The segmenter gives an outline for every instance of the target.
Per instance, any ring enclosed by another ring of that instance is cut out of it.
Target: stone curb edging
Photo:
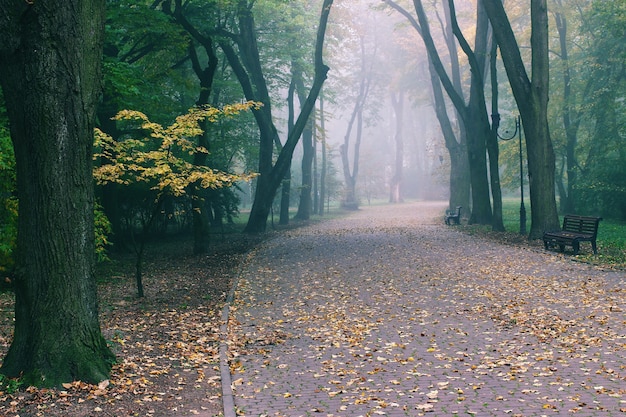
[[[239,280],[240,274],[238,274],[234,281],[231,289],[226,299],[225,304],[222,310],[221,319],[222,323],[220,327],[220,344],[219,348],[220,368],[222,395],[223,413],[224,417],[237,417],[234,402],[234,396],[232,388],[232,382],[228,358],[228,322],[230,310],[230,306],[234,300],[234,296]]]
[[[242,262],[239,272],[234,280],[231,288],[226,298],[224,307],[223,307],[221,316],[220,335],[219,357],[220,365],[219,364],[220,371],[222,394],[223,417],[237,417],[237,414],[234,402],[234,395],[232,387],[232,381],[228,357],[228,350],[229,346],[228,339],[228,324],[231,305],[234,301],[236,291],[239,284],[240,278],[246,265],[256,252],[256,247],[246,254],[246,258]]]

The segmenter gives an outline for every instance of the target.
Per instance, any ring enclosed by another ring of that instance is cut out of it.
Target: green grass
[[[574,258],[581,261],[608,268],[626,269],[626,222],[613,219],[604,219],[599,225],[597,241],[598,249],[598,255],[593,254],[588,243],[581,243],[581,253]],[[519,235],[520,225],[520,199],[503,199],[503,221],[506,231],[505,233],[492,232],[490,226],[470,225],[463,228],[470,234],[483,235],[518,243],[525,241],[525,237]],[[530,230],[531,220],[530,202],[525,202],[527,222],[527,230]],[[562,215],[559,220],[562,224]]]
[[[590,262],[596,264],[616,266],[626,269],[626,222],[621,222],[614,220],[608,219],[600,222],[598,233],[598,255],[594,257],[588,257]]]

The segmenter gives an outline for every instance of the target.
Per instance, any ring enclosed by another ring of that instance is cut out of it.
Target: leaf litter
[[[406,205],[393,209],[367,209],[350,217],[301,230],[268,242],[249,265],[237,294],[236,310],[230,323],[231,349],[238,412],[242,415],[292,416],[314,414],[339,416],[394,415],[540,415],[587,414],[594,412],[626,413],[626,324],[623,273],[570,262],[567,258],[531,248],[507,247],[465,235],[436,224],[432,211],[416,221],[417,208]]]
[[[111,266],[116,274],[104,273],[107,281],[99,285],[100,320],[103,334],[117,358],[109,379],[97,385],[75,381],[64,384],[62,389],[39,389],[28,387],[16,392],[0,391],[0,415],[8,417],[45,416],[111,416],[215,416],[222,412],[221,383],[219,368],[219,329],[221,322],[221,310],[239,266],[254,243],[248,238],[228,236],[223,240],[213,242],[211,254],[191,257],[191,243],[175,240],[150,249],[145,276],[146,297],[137,301],[135,294],[132,258],[119,260]],[[2,314],[0,325],[0,355],[4,357],[12,336],[12,294],[0,294],[0,307]]]

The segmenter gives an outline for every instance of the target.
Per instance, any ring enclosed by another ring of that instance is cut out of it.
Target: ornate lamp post
[[[500,115],[496,113],[491,115],[493,130],[497,136],[502,140],[507,141],[515,138],[516,134],[518,136],[519,146],[519,155],[520,177],[520,190],[521,194],[520,215],[520,234],[524,235],[527,233],[526,228],[526,211],[524,201],[523,165],[522,142],[522,135],[521,120],[519,114],[516,118],[515,123],[515,130],[510,137],[503,137],[498,132],[500,121]],[[506,133],[508,133],[507,129]]]

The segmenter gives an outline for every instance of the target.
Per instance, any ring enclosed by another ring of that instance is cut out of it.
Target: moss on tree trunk
[[[0,0],[0,13],[8,18],[0,21],[0,33],[7,41],[0,48],[0,76],[11,126],[11,135],[15,150],[19,201],[15,320],[14,338],[0,371],[11,377],[22,376],[25,383],[41,386],[55,386],[74,380],[97,382],[107,378],[114,358],[101,334],[98,319],[96,284],[94,274],[94,237],[92,159],[94,116],[101,89],[101,64],[104,6],[104,0],[74,0],[35,2],[12,2]]]

